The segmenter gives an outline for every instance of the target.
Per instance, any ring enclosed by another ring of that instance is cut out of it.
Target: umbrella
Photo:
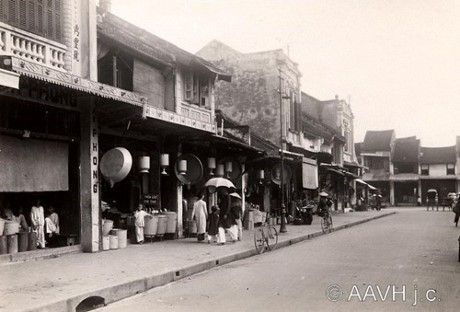
[[[430,189],[426,191],[428,192],[426,193],[437,193],[437,190],[435,189]]]
[[[208,187],[208,189],[212,194],[218,188],[222,188],[230,190],[228,191],[230,192],[234,192],[235,188],[234,184],[229,180],[225,178],[221,177],[215,177],[210,179],[205,183],[205,187]]]
[[[232,193],[229,194],[229,195],[236,198],[241,199],[241,197],[238,193],[234,192]]]

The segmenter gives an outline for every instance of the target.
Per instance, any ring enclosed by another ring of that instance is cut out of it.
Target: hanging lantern
[[[263,181],[265,177],[264,175],[265,173],[263,169],[262,169],[258,171],[257,174],[257,179],[258,179],[260,184],[263,184]]]
[[[161,175],[168,175],[168,174],[165,169],[169,166],[169,154],[161,154],[160,157],[160,167],[162,168]]]
[[[275,179],[280,180],[281,176],[281,169],[280,167],[276,167],[275,170]]]
[[[210,157],[207,159],[208,167],[208,168],[210,171],[209,175],[213,176],[214,174],[213,170],[216,169],[216,159],[214,157]]]
[[[187,169],[187,160],[180,160],[178,164],[178,170],[180,175],[186,175]]]
[[[150,168],[150,157],[148,156],[140,156],[138,159],[138,167],[139,173],[148,173]]]
[[[225,164],[225,172],[227,173],[231,173],[233,168],[232,163],[231,161],[227,161]]]
[[[227,161],[225,164],[225,171],[227,175],[227,178],[230,179],[230,173],[232,173],[232,163],[231,161]]]
[[[264,178],[264,171],[263,169],[258,171],[258,175],[257,176],[259,180],[264,180],[265,176]]]
[[[224,165],[222,164],[220,164],[217,166],[217,170],[216,175],[220,177],[224,176]]]

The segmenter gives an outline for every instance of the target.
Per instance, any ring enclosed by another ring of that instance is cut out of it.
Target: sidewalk
[[[83,300],[92,296],[102,297],[107,304],[208,269],[256,254],[253,239],[253,231],[243,231],[243,241],[219,246],[214,244],[198,243],[195,238],[190,238],[149,243],[142,245],[129,245],[124,249],[105,251],[93,254],[85,253],[74,253],[54,256],[54,258],[0,265],[0,311],[75,311],[75,307]],[[286,246],[322,235],[319,217],[315,216],[312,225],[287,225],[287,232],[279,235],[278,249]],[[354,212],[343,214],[333,214],[334,227],[335,231],[343,229],[378,218],[396,213],[392,208],[379,211]]]

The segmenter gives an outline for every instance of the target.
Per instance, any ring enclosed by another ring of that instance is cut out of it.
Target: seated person
[[[54,240],[53,237],[54,237],[60,234],[59,219],[58,215],[55,211],[55,208],[51,205],[48,209],[48,214],[45,220],[46,237],[49,239]]]

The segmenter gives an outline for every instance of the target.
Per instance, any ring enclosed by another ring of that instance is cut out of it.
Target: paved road
[[[101,312],[114,311],[262,311],[402,311],[457,311],[460,305],[460,264],[457,260],[460,228],[454,228],[452,212],[427,211],[419,208],[400,208],[397,214],[297,244],[292,246],[216,268],[113,304],[97,310]]]

